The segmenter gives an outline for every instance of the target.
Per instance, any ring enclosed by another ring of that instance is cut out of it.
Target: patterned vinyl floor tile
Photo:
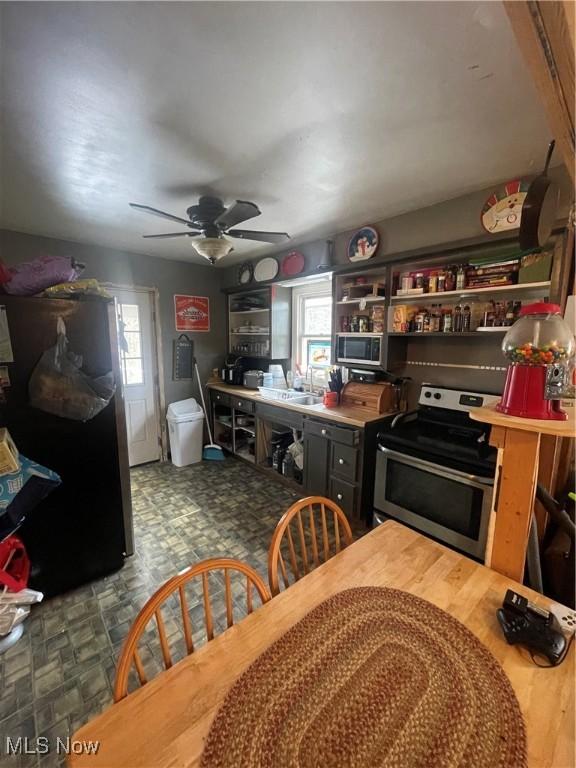
[[[0,657],[0,766],[39,768],[62,765],[64,757],[53,754],[12,756],[6,755],[6,738],[47,736],[52,740],[66,737],[111,704],[117,659],[128,630],[142,605],[165,580],[184,567],[209,557],[231,556],[248,562],[267,580],[267,549],[277,521],[299,495],[232,458],[222,462],[205,462],[180,469],[167,462],[133,468],[131,475],[136,551],[120,571],[34,607],[26,623],[24,635],[16,645]],[[175,660],[184,656],[185,646],[178,615],[179,605],[167,605],[163,613]],[[188,599],[196,646],[205,642],[201,590],[191,585]],[[151,674],[159,671],[155,632],[144,636],[142,659]],[[235,621],[245,613],[245,590],[233,581]],[[224,601],[215,599],[214,622],[217,631],[226,627]],[[211,590],[216,599],[224,585],[212,581]]]

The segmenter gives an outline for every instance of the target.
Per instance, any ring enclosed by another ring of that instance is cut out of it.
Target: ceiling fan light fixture
[[[198,240],[193,240],[191,244],[198,254],[205,258],[213,264],[220,259],[228,255],[233,250],[233,246],[228,240],[221,238],[206,237]]]

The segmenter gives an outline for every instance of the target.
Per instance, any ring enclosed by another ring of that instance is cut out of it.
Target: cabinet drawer
[[[308,418],[305,423],[305,431],[311,434],[315,434],[345,445],[353,446],[358,445],[360,436],[360,431],[356,429],[352,429],[336,426],[330,422],[316,421]]]
[[[338,504],[347,515],[352,516],[354,512],[355,506],[356,487],[349,483],[338,478],[332,477],[330,480],[329,497]]]
[[[356,476],[358,452],[356,448],[337,443],[333,443],[331,447],[331,474],[338,475],[351,481],[356,481]]]
[[[230,406],[230,396],[227,394],[216,390],[212,390],[210,395],[212,403],[215,404]]]
[[[242,411],[248,413],[254,413],[255,405],[254,401],[234,396],[230,396],[230,403],[234,409]]]
[[[274,422],[300,430],[303,428],[303,417],[300,413],[283,408],[265,404],[256,403],[256,416],[262,420]]]

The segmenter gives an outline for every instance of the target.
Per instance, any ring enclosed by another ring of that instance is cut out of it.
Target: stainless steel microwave
[[[340,363],[346,363],[370,365],[376,366],[380,365],[381,353],[381,336],[377,334],[371,335],[367,334],[362,336],[354,335],[340,334],[337,336],[336,355],[336,360]]]

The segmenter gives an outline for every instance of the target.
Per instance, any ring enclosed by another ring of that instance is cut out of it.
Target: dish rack
[[[258,387],[260,394],[264,399],[282,401],[286,401],[294,403],[297,403],[306,401],[308,396],[306,393],[299,392],[295,390],[264,387]]]

